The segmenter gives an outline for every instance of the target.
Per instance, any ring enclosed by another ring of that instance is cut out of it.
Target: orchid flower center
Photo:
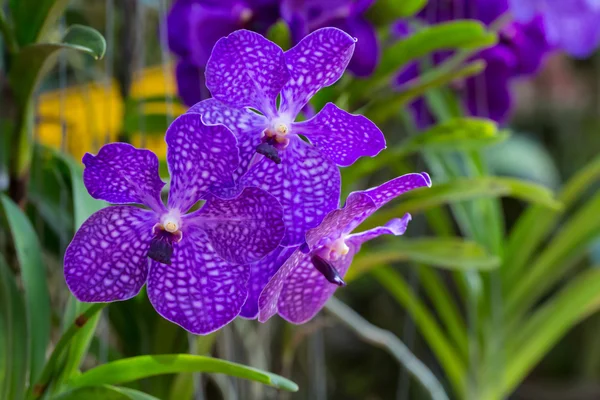
[[[345,286],[345,282],[333,264],[335,262],[339,260],[344,256],[348,254],[350,249],[345,242],[345,237],[343,236],[327,243],[313,252],[311,256],[311,260],[316,269],[331,283],[341,286]]]
[[[253,13],[252,9],[248,8],[244,8],[240,13],[239,15],[240,21],[243,24],[245,24],[249,22],[253,17]]]
[[[148,253],[148,257],[154,260],[164,264],[170,265],[173,251],[173,244],[178,243],[182,240],[183,234],[181,230],[182,225],[180,213],[176,210],[173,210],[162,216],[159,223],[155,224],[152,231],[153,235]]]
[[[288,118],[278,117],[273,120],[270,125],[263,132],[261,136],[261,144],[256,148],[257,153],[261,154],[268,158],[277,164],[281,164],[281,160],[279,152],[287,147],[290,141],[289,136],[291,129],[291,122]]]

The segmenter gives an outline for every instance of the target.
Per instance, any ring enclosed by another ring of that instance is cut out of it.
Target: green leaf
[[[61,394],[52,398],[52,400],[121,400],[159,400],[155,397],[150,395],[133,389],[117,387],[106,385],[101,386],[90,386],[77,388]]]
[[[553,196],[551,191],[541,186],[531,183],[512,178],[494,177],[483,177],[479,178],[463,178],[443,183],[436,184],[434,180],[432,188],[421,188],[403,194],[398,205],[392,208],[380,210],[360,226],[366,229],[382,225],[391,219],[403,215],[408,212],[415,213],[445,204],[481,198],[508,196],[540,205],[552,209],[560,209],[561,205]]]
[[[489,255],[484,248],[474,242],[466,241],[459,238],[422,238],[416,239],[402,238],[393,240],[389,245],[360,254],[353,261],[352,268],[348,271],[346,279],[350,280],[380,265],[393,262],[412,261],[442,268],[464,270],[472,269],[489,270],[497,267],[500,261],[497,257]]]
[[[374,21],[376,25],[382,25],[394,22],[401,18],[404,18],[412,16],[417,13],[427,4],[427,0],[404,0],[400,1],[396,0],[379,0],[373,4],[373,6],[368,10],[367,15],[370,21]]]
[[[22,297],[18,289],[14,278],[2,255],[0,253],[0,378],[0,399],[19,400],[23,397],[29,357],[28,356],[27,328],[26,315]]]
[[[270,386],[289,391],[297,391],[298,387],[294,382],[277,375],[239,364],[209,357],[181,354],[170,354],[166,355],[150,355],[134,357],[111,362],[91,369],[71,380],[70,387],[76,387],[89,386],[101,384],[116,384],[134,381],[152,376],[185,372],[196,372],[219,373],[260,382]]]
[[[384,51],[380,62],[372,77],[366,80],[355,80],[348,89],[353,95],[362,98],[368,98],[376,90],[386,85],[394,74],[411,61],[415,60],[441,50],[469,50],[485,48],[494,45],[497,39],[496,34],[488,31],[485,25],[478,21],[470,20],[457,20],[425,27],[406,39],[398,41]]]
[[[100,33],[92,28],[86,27],[79,25],[72,25],[66,33],[61,43],[47,43],[31,44],[23,47],[14,60],[9,75],[9,79],[16,99],[22,108],[26,107],[38,84],[55,63],[59,51],[64,49],[80,51],[92,55],[95,59],[100,59],[104,54],[106,47],[106,42]]]
[[[520,279],[514,282],[507,292],[504,310],[506,318],[515,324],[539,298],[556,284],[573,266],[575,261],[585,254],[590,243],[600,235],[600,219],[597,212],[600,208],[600,192],[582,206],[561,228],[557,234],[544,248],[532,264],[519,275]]]
[[[39,41],[45,35],[63,13],[68,5],[69,0],[10,0],[10,4],[11,16],[15,27],[18,43],[22,46],[27,45]]]
[[[504,381],[504,393],[497,397],[506,397],[522,381],[549,350],[574,326],[584,317],[588,315],[589,307],[600,302],[600,267],[594,267],[580,274],[563,289],[549,300],[520,326],[518,330],[508,336],[507,353],[504,358],[507,363]]]
[[[152,113],[146,114],[133,111],[126,114],[124,120],[123,131],[128,134],[132,134],[138,132],[143,132],[150,135],[155,135],[164,136],[164,135],[170,124],[171,118],[165,114],[156,114]]]
[[[484,61],[478,60],[457,68],[448,70],[443,73],[437,73],[425,74],[397,89],[391,92],[387,89],[387,93],[374,95],[370,97],[374,99],[359,111],[364,114],[377,123],[382,123],[393,117],[398,115],[402,106],[423,95],[433,89],[447,85],[456,80],[462,79],[479,74],[484,70],[486,65]]]
[[[442,151],[475,150],[498,143],[504,140],[508,137],[508,132],[498,132],[496,123],[490,120],[481,118],[455,118],[439,124],[423,133],[411,137],[393,151],[400,156],[423,150]]]
[[[11,231],[20,268],[25,295],[26,314],[29,331],[28,340],[30,344],[30,380],[35,380],[44,365],[46,349],[50,338],[50,321],[51,315],[50,298],[46,281],[46,271],[39,242],[34,229],[27,217],[17,205],[4,195],[0,195],[0,202],[3,207],[6,218]]]
[[[412,317],[421,334],[435,355],[451,383],[457,398],[464,398],[464,393],[466,381],[466,366],[464,361],[452,346],[434,317],[408,284],[400,274],[388,266],[382,266],[372,270],[371,273],[380,283],[398,302]]]

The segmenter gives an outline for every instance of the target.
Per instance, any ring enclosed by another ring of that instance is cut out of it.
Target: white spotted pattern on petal
[[[268,125],[267,119],[263,116],[243,108],[237,108],[231,107],[213,98],[199,102],[189,109],[187,113],[194,113],[201,114],[204,123],[212,125],[220,124],[224,125],[232,131],[238,140],[238,146],[240,150],[240,166],[233,178],[237,178],[245,173],[250,162],[255,153],[257,148],[261,141],[260,137],[262,133]]]
[[[231,199],[221,199],[214,197],[210,197],[202,208],[197,212],[184,217],[186,226],[194,225],[203,230],[219,255],[226,260],[236,263],[245,264],[259,260],[276,248],[280,243],[285,231],[282,208],[274,196],[258,188],[253,187],[244,189],[240,195]]]
[[[303,243],[306,231],[318,225],[329,211],[337,208],[340,194],[340,174],[336,165],[330,160],[325,157],[315,148],[296,137],[291,137],[289,146],[281,152],[282,163],[278,165],[268,159],[264,158],[250,170],[248,174],[242,178],[244,183],[249,186],[257,186],[267,191],[274,196],[282,204],[286,233],[282,242],[282,246],[293,246]]]
[[[92,197],[116,204],[126,204],[131,203],[144,204],[158,211],[163,207],[160,198],[160,193],[165,184],[159,177],[159,165],[157,156],[151,151],[143,149],[138,149],[127,143],[110,143],[102,147],[96,156],[86,153],[82,160],[85,167],[83,178],[86,187]]]
[[[259,309],[258,320],[261,322],[265,322],[277,312],[277,307],[279,296],[287,279],[293,271],[297,268],[300,263],[306,262],[309,257],[300,250],[296,250],[279,269],[265,287],[259,296],[258,305]]]
[[[279,315],[286,320],[295,324],[301,324],[306,322],[313,318],[323,307],[327,301],[334,293],[338,289],[338,285],[330,283],[314,266],[307,255],[302,260],[290,274],[284,284],[278,299],[277,308]],[[336,261],[331,263],[343,278],[351,265],[354,255],[359,251],[351,244],[349,244],[350,249],[348,254]]]
[[[350,242],[358,248],[365,242],[373,239],[382,235],[392,235],[399,236],[404,234],[411,219],[411,215],[407,213],[401,218],[395,218],[391,220],[382,227],[377,227],[360,233],[349,235],[346,240],[346,242]]]
[[[250,319],[255,319],[258,314],[258,300],[261,293],[265,287],[278,270],[289,258],[298,247],[279,247],[264,258],[254,263],[250,264],[250,277],[248,285],[248,297],[239,316]]]
[[[213,97],[236,108],[253,107],[268,115],[275,115],[275,100],[281,89],[289,79],[289,73],[286,67],[283,50],[259,34],[246,30],[238,30],[226,37],[219,40],[214,47],[206,68],[206,84]]]
[[[239,313],[247,297],[247,283],[249,276],[249,267],[231,264],[221,259],[215,252],[205,234],[198,229],[188,229],[179,243],[175,243],[171,266],[152,261],[150,268],[147,287],[148,296],[153,306],[160,315],[195,334],[207,334],[222,327],[234,319]]]
[[[406,192],[422,187],[431,187],[431,179],[427,173],[411,173],[393,179],[377,187],[364,191],[365,194],[372,198],[378,209],[391,200]]]
[[[292,77],[282,90],[282,101],[280,113],[292,115],[297,115],[304,105],[322,88],[331,85],[341,78],[353,54],[355,46],[355,39],[339,29],[330,27],[320,29],[309,34],[294,47],[285,53],[285,61]]]
[[[129,299],[139,292],[146,280],[148,262],[147,253],[150,246],[152,227],[159,220],[153,212],[131,206],[112,206],[100,210],[92,215],[78,230],[66,251],[64,259],[64,273],[68,287],[78,300],[86,302],[106,302]]]
[[[236,139],[229,129],[221,125],[209,126],[203,124],[199,115],[195,114],[184,114],[176,119],[171,125],[167,131],[165,139],[167,143],[167,160],[171,176],[171,184],[168,204],[170,209],[176,208],[184,212],[201,199],[210,188],[231,184],[233,171],[237,169],[239,162],[239,158]]]
[[[372,157],[376,155],[386,147],[384,135],[374,123],[362,115],[353,115],[339,108],[332,103],[328,103],[319,113],[309,120],[293,124],[292,130],[297,134],[304,135],[328,157],[340,166],[348,166],[354,163],[359,157],[366,156]]]

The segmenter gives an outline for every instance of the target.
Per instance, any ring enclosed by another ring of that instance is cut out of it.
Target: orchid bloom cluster
[[[296,121],[303,108],[317,91],[338,81],[352,58],[356,39],[334,27],[317,30],[286,52],[254,31],[240,30],[218,40],[206,64],[206,85],[213,98],[202,101],[174,121],[166,132],[167,160],[171,176],[166,204],[161,195],[164,184],[158,174],[158,159],[154,153],[123,143],[106,144],[96,155],[84,155],[84,182],[91,196],[115,204],[93,214],[76,233],[64,256],[66,282],[77,299],[87,302],[110,302],[128,299],[138,294],[145,283],[149,300],[160,315],[196,334],[208,334],[239,316],[265,321],[276,313],[296,324],[312,319],[338,287],[362,243],[383,234],[402,235],[410,218],[408,214],[385,225],[362,233],[352,233],[359,224],[381,206],[408,190],[432,185],[427,173],[404,175],[373,189],[351,193],[344,207],[339,209],[340,175],[338,167],[352,165],[359,157],[376,155],[386,147],[383,133],[366,117],[350,114],[330,103],[309,120]]]
[[[375,0],[182,0],[176,0],[167,18],[168,43],[172,52],[178,56],[176,75],[179,94],[184,103],[190,106],[199,101],[210,97],[210,93],[205,87],[205,71],[212,48],[219,38],[227,35],[238,29],[248,29],[264,35],[280,17],[290,26],[292,43],[297,44],[309,33],[324,27],[336,27],[345,31],[358,39],[355,54],[349,65],[349,70],[354,74],[361,77],[368,76],[375,70],[379,56],[379,45],[374,27],[363,16]]]

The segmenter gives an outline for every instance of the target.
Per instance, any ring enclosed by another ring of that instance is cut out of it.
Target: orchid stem
[[[371,344],[389,351],[398,362],[428,391],[432,400],[448,400],[449,398],[440,382],[435,376],[410,350],[400,339],[389,331],[377,327],[368,322],[348,306],[335,298],[331,298],[325,306],[326,310],[360,337]]]
[[[92,317],[106,307],[108,303],[94,303],[86,311],[77,316],[70,326],[61,337],[55,347],[42,372],[35,384],[31,384],[27,393],[26,400],[33,400],[41,398],[47,389],[52,379],[57,365],[61,357],[73,338],[85,325]]]

